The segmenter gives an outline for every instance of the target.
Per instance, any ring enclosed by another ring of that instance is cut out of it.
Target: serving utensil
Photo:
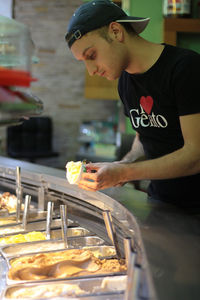
[[[115,247],[116,255],[120,263],[120,264],[124,264],[119,246],[117,237],[114,225],[112,219],[111,212],[109,210],[105,210],[104,212],[103,210],[103,216],[107,232],[109,237],[112,242],[113,246]]]
[[[29,209],[31,200],[31,196],[30,195],[26,195],[25,197],[24,210],[23,215],[22,226],[25,231],[27,228],[27,224]]]
[[[52,218],[54,206],[54,202],[50,201],[47,204],[47,215],[46,230],[46,236],[47,240],[51,239],[51,228]]]
[[[135,274],[135,267],[136,253],[134,253],[133,246],[134,246],[132,238],[127,237],[127,238],[124,239],[124,246],[125,254],[127,269],[127,285],[125,293],[125,300],[133,300],[137,299],[136,296],[136,286],[138,281],[137,274]]]
[[[62,234],[62,238],[64,242],[65,246],[65,248],[68,248],[68,244],[67,231],[68,227],[67,216],[67,205],[60,205],[60,209],[61,221]]]
[[[17,198],[16,215],[16,222],[18,223],[20,222],[20,218],[21,208],[23,192],[21,184],[21,169],[18,165],[16,168],[16,194]]]

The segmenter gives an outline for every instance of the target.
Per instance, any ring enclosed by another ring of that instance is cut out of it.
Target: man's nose
[[[97,66],[91,61],[85,61],[85,65],[87,69],[90,76],[92,76],[96,74],[97,70]]]

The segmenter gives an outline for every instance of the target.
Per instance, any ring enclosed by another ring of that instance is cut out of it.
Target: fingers
[[[98,177],[97,172],[94,173],[82,173],[81,180],[88,180],[97,181],[97,175]]]
[[[89,169],[86,165],[87,172],[82,173],[81,180],[79,182],[78,186],[83,189],[85,190],[92,191],[96,191],[100,189],[101,189],[100,184],[98,178],[98,176],[97,171],[94,172],[94,169],[97,170],[99,168],[95,166],[94,167],[93,169],[93,164],[91,169]]]
[[[101,189],[100,185],[97,182],[85,180],[81,180],[78,185],[81,188],[85,190],[92,191],[96,191]]]
[[[120,179],[118,167],[116,173],[116,166],[119,164],[107,163],[96,163],[94,164],[90,163],[92,164],[87,164],[86,167],[87,172],[82,173],[82,175],[81,179],[79,183],[79,187],[86,190],[91,191],[95,191],[105,189],[114,186],[119,186],[123,185],[123,184]]]
[[[79,187],[84,189],[87,190],[95,191],[100,190],[105,188],[104,185],[104,181],[100,180],[98,173],[97,172],[95,173],[83,173],[80,181],[79,182]]]

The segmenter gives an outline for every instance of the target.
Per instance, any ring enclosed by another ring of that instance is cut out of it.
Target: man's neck
[[[136,37],[131,37],[128,41],[127,45],[129,56],[129,63],[127,68],[126,69],[127,72],[131,74],[137,74],[143,73],[149,70],[156,62],[159,58],[164,48],[164,45],[153,43],[146,40],[138,36],[134,36]]]

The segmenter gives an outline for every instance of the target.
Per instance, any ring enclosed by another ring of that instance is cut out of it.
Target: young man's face
[[[126,69],[128,63],[127,58],[125,54],[126,53],[125,49],[121,43],[111,37],[112,40],[108,42],[107,40],[101,37],[97,31],[93,31],[85,35],[80,39],[75,42],[74,43],[71,48],[72,53],[76,59],[84,62],[88,71],[90,75],[98,75],[106,78],[109,80],[113,80],[117,79],[121,75],[122,71]]]

